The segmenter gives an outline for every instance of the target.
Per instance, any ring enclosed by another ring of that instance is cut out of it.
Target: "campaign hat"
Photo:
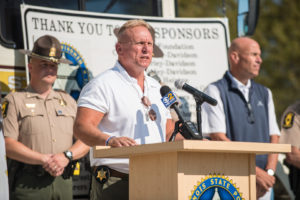
[[[45,35],[40,37],[34,42],[34,46],[32,50],[32,51],[23,49],[18,51],[24,54],[30,56],[28,57],[36,58],[48,61],[55,63],[62,63],[71,64],[72,62],[64,58],[62,58],[62,54],[61,45],[59,41],[54,37],[50,35]]]

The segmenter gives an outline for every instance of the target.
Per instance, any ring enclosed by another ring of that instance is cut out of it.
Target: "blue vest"
[[[217,87],[220,92],[221,99],[223,103],[225,115],[226,123],[226,136],[233,141],[257,142],[261,142],[270,143],[269,129],[268,108],[268,93],[267,88],[251,80],[251,86],[249,92],[249,102],[247,102],[242,93],[232,81],[227,73],[225,73],[224,77],[220,80],[214,83],[213,84]],[[265,169],[267,161],[267,155],[257,155],[256,158],[256,165],[263,169]]]

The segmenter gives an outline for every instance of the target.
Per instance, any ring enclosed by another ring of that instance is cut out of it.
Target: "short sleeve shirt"
[[[212,106],[207,104],[203,104],[203,133],[206,134],[215,133],[217,132],[226,133],[226,126],[225,115],[222,101],[219,90],[218,89],[215,85],[211,84],[206,88],[205,93],[214,98],[219,102],[216,106]],[[280,135],[280,133],[276,119],[274,104],[272,96],[272,92],[268,89],[269,96],[268,103],[268,111],[269,125],[270,135]],[[248,95],[251,84],[249,80],[247,85],[244,85],[235,78],[228,72],[229,75],[232,80],[236,85],[237,83],[238,88],[242,93],[244,96],[247,101],[249,99]]]
[[[53,154],[65,151],[72,146],[73,140],[73,125],[77,108],[75,100],[66,93],[61,91],[51,91],[46,99],[41,98],[30,86],[26,90],[18,92],[13,92],[7,95],[4,100],[5,107],[6,109],[3,121],[3,126],[4,136],[12,138],[22,143],[26,146],[35,151],[42,153],[53,153]]]
[[[132,138],[139,144],[154,143],[165,142],[166,133],[166,120],[171,118],[169,110],[165,108],[161,101],[160,88],[160,84],[155,80],[145,74],[145,79],[144,83],[145,87],[144,94],[137,83],[137,80],[129,76],[125,69],[117,62],[115,66],[94,78],[82,90],[78,103],[78,107],[87,107],[105,114],[98,127],[103,132],[112,136],[124,136]],[[96,159],[91,156],[91,166],[105,165],[122,172],[128,173],[128,159]],[[157,118],[155,121],[147,118],[148,109],[142,104],[141,99],[144,96],[148,97],[151,103],[151,108],[156,112]],[[89,155],[93,155],[92,151]]]
[[[283,143],[290,144],[300,149],[300,100],[297,101],[297,102],[287,108],[282,116],[281,123],[281,132],[280,143]]]

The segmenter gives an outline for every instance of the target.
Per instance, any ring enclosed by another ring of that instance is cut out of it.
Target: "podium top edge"
[[[291,152],[291,145],[289,144],[258,143],[250,142],[239,142],[211,141],[189,140],[183,140],[179,141],[139,145],[127,147],[112,148],[105,146],[97,146],[93,147],[94,157],[99,158],[128,158],[132,156],[148,154],[160,153],[181,152],[198,152],[233,153],[256,154],[282,153],[287,153]]]

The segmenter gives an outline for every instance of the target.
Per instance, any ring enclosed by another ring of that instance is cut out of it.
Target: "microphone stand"
[[[179,132],[185,139],[197,139],[201,140],[203,139],[202,134],[203,133],[199,134],[198,133],[196,129],[197,129],[193,123],[189,121],[185,121],[183,117],[180,114],[180,112],[176,105],[172,107],[175,110],[179,118],[179,119],[175,124],[174,130],[169,140],[169,142],[172,141],[174,141],[177,133]],[[201,104],[200,106],[200,111],[201,111]],[[201,116],[201,112],[200,112],[200,116]]]
[[[198,128],[190,121],[186,121],[178,120],[175,124],[174,130],[169,140],[169,142],[174,141],[177,133],[179,133],[186,139],[194,139],[201,140],[203,139],[202,134],[200,135],[196,129]]]
[[[182,125],[184,121],[183,117],[179,114],[180,112],[177,106],[172,106],[174,107],[170,107],[174,109],[177,114],[177,115],[179,119],[175,124],[174,130],[169,140],[169,142],[171,141],[175,141],[176,134],[179,132],[182,134],[182,132],[180,128],[180,124],[182,127]]]
[[[204,102],[205,101],[201,98],[198,98],[195,94],[194,97],[196,102],[196,106],[197,122],[197,126],[199,134],[200,138],[201,136],[201,140],[203,139],[202,132],[202,121],[201,110],[201,106]]]
[[[169,137],[169,142],[171,142],[175,141],[175,138],[178,132],[180,132],[179,126],[181,126],[179,125],[183,123],[181,122],[183,121],[180,120],[176,121],[175,125],[174,130],[170,138]]]

